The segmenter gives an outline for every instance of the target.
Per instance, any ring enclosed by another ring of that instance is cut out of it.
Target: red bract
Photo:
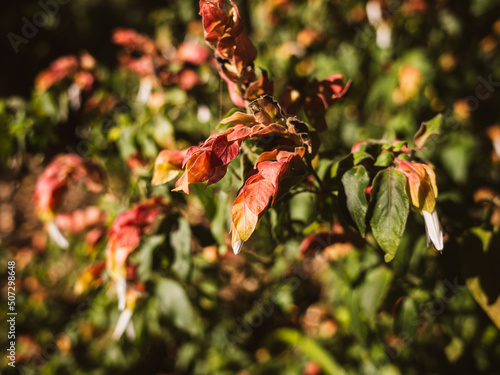
[[[179,72],[180,73],[176,76],[177,77],[171,81],[174,82],[182,89],[185,90],[189,90],[199,83],[200,79],[198,75],[194,70],[187,68],[186,68]]]
[[[128,167],[134,175],[138,175],[144,172],[149,170],[149,165],[144,159],[142,155],[139,151],[136,151],[130,156],[126,159],[126,163]]]
[[[425,164],[414,162],[409,162],[402,160],[398,160],[397,170],[401,171],[407,177],[407,189],[409,193],[409,197],[412,204],[419,212],[426,211],[432,214],[435,204],[435,199],[438,194],[435,175],[431,167]]]
[[[72,55],[60,57],[56,60],[45,70],[39,73],[35,80],[35,86],[37,90],[44,91],[63,79],[68,76],[75,73],[78,67],[78,61],[76,57]]]
[[[146,55],[136,59],[123,59],[122,62],[125,65],[140,76],[143,77],[150,75],[155,75],[155,65],[153,59],[150,55]]]
[[[202,15],[205,34],[205,39],[214,51],[220,75],[228,85],[229,92],[233,103],[239,107],[245,107],[245,103],[257,99],[260,95],[267,94],[272,95],[274,85],[268,79],[264,71],[258,80],[254,82],[256,75],[253,64],[257,56],[257,50],[248,37],[242,33],[243,27],[237,6],[232,2],[230,12],[225,11],[223,1],[215,0],[200,0],[200,15]]]
[[[243,243],[247,240],[256,228],[258,221],[264,212],[274,191],[274,187],[271,182],[266,179],[260,173],[248,178],[240,191],[234,203],[231,211],[232,223],[232,244],[235,254],[239,252]]]
[[[73,81],[74,84],[78,89],[87,91],[91,89],[95,80],[95,76],[91,73],[95,68],[96,64],[94,58],[86,52],[82,52],[79,58],[73,55],[63,56],[53,62],[49,67],[38,74],[35,80],[35,88],[40,91],[45,91],[57,83],[66,78]]]
[[[208,49],[197,44],[192,42],[185,42],[178,46],[177,53],[177,60],[188,63],[194,65],[200,65],[208,60],[210,56],[210,53]]]
[[[34,198],[36,211],[42,220],[47,221],[51,221],[61,202],[65,192],[72,182],[77,181],[84,183],[90,191],[98,193],[102,191],[103,174],[96,164],[73,154],[61,154],[50,163],[39,177],[35,187]]]
[[[217,182],[227,173],[227,165],[239,154],[239,144],[235,141],[228,141],[226,134],[219,134],[216,138],[207,140],[201,147],[192,147],[188,150],[183,163],[183,167],[186,171],[177,182],[174,191],[181,190],[189,194],[189,184],[195,182],[201,182],[208,181],[207,186]]]
[[[220,37],[224,34],[228,20],[228,16],[224,9],[224,0],[201,0],[199,6],[200,4],[200,11],[199,13],[202,17],[205,36],[206,41],[212,43],[216,43]]]
[[[267,73],[264,69],[261,74],[257,80],[249,83],[247,88],[243,95],[243,99],[247,102],[250,102],[262,96],[267,95],[272,95],[274,89],[274,85],[273,81],[269,80]]]
[[[224,177],[227,171],[227,165],[238,156],[242,142],[248,139],[259,139],[258,146],[267,151],[279,147],[287,147],[292,150],[296,147],[305,147],[311,154],[313,149],[307,126],[302,122],[293,117],[287,117],[276,102],[270,96],[264,96],[250,103],[251,114],[238,112],[223,120],[227,123],[232,123],[234,126],[221,133],[214,133],[200,146],[195,146],[188,149],[182,166],[185,172],[177,182],[174,191],[183,191],[189,194],[189,184],[208,181],[207,186],[217,182]]]
[[[157,196],[136,205],[133,208],[122,213],[117,216],[108,232],[108,241],[106,249],[106,267],[112,278],[116,280],[126,276],[126,270],[125,265],[129,254],[135,250],[140,243],[142,235],[149,229],[151,225],[160,213],[166,211],[166,206],[161,197]]]
[[[305,100],[304,107],[306,114],[310,121],[312,127],[319,131],[326,130],[327,127],[325,117],[326,111],[345,95],[350,86],[351,82],[350,79],[344,86],[342,74],[335,74],[321,81],[315,79],[307,85],[307,96]]]
[[[227,83],[228,87],[228,91],[231,99],[234,105],[241,108],[245,108],[245,101],[243,98],[243,94],[239,86],[231,80],[225,76],[222,72],[220,72],[221,78]]]
[[[411,204],[423,215],[426,227],[427,242],[428,246],[432,243],[437,250],[441,251],[443,248],[443,238],[444,234],[438,218],[437,212],[435,208],[438,192],[436,184],[435,174],[431,167],[425,164],[414,162],[401,161],[398,161],[396,169],[404,173],[407,179],[407,189]]]
[[[284,109],[287,113],[292,115],[297,113],[300,103],[301,99],[301,95],[299,91],[295,89],[288,85],[283,92],[280,98],[280,102]]]
[[[154,41],[148,37],[139,33],[134,30],[130,29],[116,29],[113,33],[112,40],[114,43],[125,47],[132,51],[141,51],[147,53],[152,53],[156,48]]]
[[[94,228],[92,229],[86,234],[85,239],[86,244],[88,245],[90,249],[94,249],[103,238],[105,234],[105,230],[102,228],[97,227],[99,228]]]
[[[177,177],[179,173],[182,169],[183,162],[186,155],[188,148],[180,151],[172,150],[162,150],[157,157],[155,162],[154,171],[152,182],[153,185],[158,185],[166,183],[172,180]]]
[[[271,152],[266,152],[261,155],[257,161],[255,168],[251,171],[244,185],[240,190],[231,210],[232,224],[232,244],[234,252],[237,254],[241,249],[243,242],[247,241],[255,229],[260,218],[265,212],[271,200],[271,206],[279,192],[279,184],[288,174],[291,168],[298,166],[300,159],[304,156],[305,148],[296,148],[293,152],[284,150],[275,150]]]
[[[90,206],[83,209],[76,210],[71,213],[61,213],[57,214],[55,219],[57,226],[61,229],[68,230],[73,235],[80,233],[91,227],[100,226],[104,225],[107,218],[107,214],[96,206]]]
[[[196,71],[192,69],[193,66],[201,64],[207,60],[209,56],[208,49],[191,42],[185,42],[180,45],[177,51],[173,48],[166,51],[159,46],[155,41],[144,35],[140,34],[133,30],[125,29],[118,29],[114,31],[112,39],[115,43],[126,48],[119,55],[119,61],[122,66],[138,74],[141,78],[141,85],[139,90],[137,99],[141,102],[147,102],[149,99],[153,90],[160,85],[176,85],[184,90],[188,90],[199,83],[200,79]],[[172,63],[180,64],[181,69],[175,68],[174,72],[170,67]]]

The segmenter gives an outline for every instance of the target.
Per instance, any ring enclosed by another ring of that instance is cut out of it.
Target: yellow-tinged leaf
[[[253,114],[249,114],[242,112],[235,112],[234,114],[222,120],[222,123],[230,123],[234,125],[238,125],[240,124],[245,126],[248,127],[258,124],[258,122],[255,118]]]
[[[158,185],[166,183],[176,178],[179,174],[182,169],[183,160],[188,150],[184,150],[179,151],[175,150],[162,150],[157,157],[155,163],[154,170],[154,174],[152,180],[152,185]]]
[[[432,169],[428,166],[421,163],[401,161],[396,169],[404,173],[407,179],[407,188],[410,192],[411,202],[414,207],[420,212],[424,210],[430,213],[433,211],[435,204],[435,199],[437,196],[437,189],[435,179],[435,175]]]
[[[423,164],[423,168],[424,168],[430,181],[431,186],[434,192],[434,195],[437,199],[438,194],[438,190],[436,182],[436,177],[433,169],[429,166],[425,164]]]
[[[490,318],[497,327],[500,328],[500,298],[497,298],[493,303],[489,303],[487,296],[482,289],[479,277],[467,278],[466,282],[467,286],[474,298]]]
[[[248,180],[240,191],[233,205],[231,212],[233,227],[239,236],[239,240],[247,241],[250,236],[256,228],[259,219],[269,204],[269,200],[273,194],[275,188],[271,182],[265,179],[261,175],[257,174],[247,179]]]
[[[180,169],[175,168],[169,164],[162,164],[164,165],[155,166],[154,174],[151,182],[153,186],[164,184],[174,179],[179,175]]]
[[[254,214],[249,208],[247,203],[242,199],[237,198],[235,202],[231,211],[231,215],[233,224],[233,236],[238,236],[239,240],[247,241],[255,229],[258,221],[258,215]]]

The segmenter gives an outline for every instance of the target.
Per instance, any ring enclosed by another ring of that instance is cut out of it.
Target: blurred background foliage
[[[241,184],[237,172],[205,190],[197,185],[189,196],[169,192],[172,186],[154,187],[150,184],[155,156],[163,148],[180,149],[204,140],[233,106],[211,60],[189,65],[196,73],[196,85],[183,87],[183,83],[158,85],[146,103],[137,99],[141,78],[118,61],[122,48],[110,41],[115,28],[131,28],[154,39],[165,55],[187,40],[204,46],[197,1],[115,1],[74,0],[63,5],[16,54],[7,36],[11,32],[22,35],[23,16],[30,20],[41,7],[36,0],[5,4],[0,17],[3,40],[0,97],[0,219],[2,275],[8,260],[17,260],[17,370],[24,374],[272,374],[435,374],[452,373],[498,374],[500,366],[500,268],[500,127],[500,52],[500,4],[493,0],[476,0],[468,2],[409,0],[379,2],[320,0],[299,1],[279,0],[236,1],[248,34],[259,50],[256,66],[266,69],[274,80],[277,99],[288,84],[299,88],[310,80],[341,73],[353,82],[347,97],[327,114],[328,131],[323,135],[317,172],[322,176],[359,141],[374,138],[411,140],[421,122],[443,113],[443,131],[418,155],[433,163],[440,192],[437,207],[446,235],[443,255],[426,246],[423,219],[411,214],[396,257],[389,264],[372,238],[363,239],[337,221],[326,198],[294,190],[271,208],[240,256],[232,256],[228,234],[230,207]],[[132,255],[136,276],[146,287],[135,306],[132,320],[136,336],[111,337],[119,315],[114,285],[107,277],[75,290],[84,270],[104,258],[105,240],[89,240],[91,229],[108,227],[116,215],[156,193],[169,200],[170,209]],[[64,212],[83,211],[74,221],[79,229],[66,228],[72,248],[63,251],[48,239],[30,200],[37,176],[56,154],[70,152],[99,161],[107,175],[108,190],[99,196],[77,187],[64,202]],[[33,88],[37,74],[61,55],[77,55],[86,50],[95,60],[92,89],[81,91],[81,104],[72,102],[69,79],[45,89]],[[104,219],[83,224],[87,207],[97,207]],[[184,68],[176,63],[167,67],[174,75]],[[7,359],[3,356],[0,363],[8,374]],[[2,285],[2,302],[8,290]]]

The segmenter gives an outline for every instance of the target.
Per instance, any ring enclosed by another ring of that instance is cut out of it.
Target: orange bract
[[[435,199],[438,194],[438,192],[436,184],[434,170],[425,164],[413,162],[401,161],[400,162],[396,169],[404,173],[407,178],[407,187],[410,193],[411,202],[414,207],[421,212],[424,210],[432,214],[435,204]]]
[[[328,108],[332,106],[344,96],[350,87],[351,81],[349,80],[344,86],[342,74],[335,74],[322,81],[315,80],[309,83],[307,87],[308,94],[305,100],[304,107],[306,114],[310,121],[313,128],[319,131],[326,130],[326,125],[325,114]]]
[[[273,91],[273,83],[267,79],[267,75],[264,71],[257,80],[253,63],[257,56],[257,50],[249,38],[242,33],[243,27],[237,6],[232,2],[228,13],[224,8],[224,1],[216,0],[200,0],[200,14],[202,18],[206,41],[214,51],[220,76],[228,85],[230,96],[234,104],[243,109],[249,101],[257,99],[261,95],[267,94],[272,95]]]
[[[301,158],[304,154],[304,148],[296,148],[294,152],[273,150],[275,151],[271,152],[263,153],[264,157],[258,159],[255,168],[251,171],[244,185],[240,190],[231,210],[232,224],[232,244],[233,248],[241,248],[239,241],[247,241],[255,229],[260,218],[265,212],[272,197],[271,206],[274,202],[276,197],[279,192],[279,182],[287,176],[294,161]]]
[[[188,149],[179,151],[173,150],[162,150],[157,157],[155,163],[154,170],[154,174],[152,180],[152,185],[158,185],[166,183],[176,178],[182,169],[183,161]]]
[[[49,221],[53,219],[55,213],[59,207],[68,188],[71,183],[77,181],[85,183],[88,189],[93,192],[98,192],[102,191],[103,176],[101,171],[96,164],[90,161],[73,154],[61,154],[56,157],[46,168],[37,181],[34,194],[35,207],[38,214],[44,221]]]
[[[117,216],[108,232],[108,241],[106,249],[106,267],[112,278],[117,279],[125,276],[126,272],[125,265],[128,257],[138,246],[141,240],[142,235],[148,230],[158,215],[166,210],[166,205],[161,197],[157,196],[136,205],[133,208],[122,213]]]

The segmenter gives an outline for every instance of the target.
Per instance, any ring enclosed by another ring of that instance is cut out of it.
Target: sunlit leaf
[[[193,323],[195,320],[192,306],[185,291],[179,283],[171,279],[162,278],[158,283],[156,287],[156,291],[158,307],[162,313],[170,318],[173,324],[179,328],[188,332],[193,332],[194,328]]]
[[[394,159],[393,154],[390,152],[382,152],[377,158],[374,164],[375,166],[382,167],[386,167],[392,164],[392,163]]]
[[[170,236],[170,243],[175,252],[174,253],[174,261],[172,265],[172,270],[178,274],[183,280],[187,277],[190,269],[191,261],[191,231],[189,223],[183,217],[178,220],[179,225],[176,231],[172,232]]]
[[[297,330],[289,328],[280,328],[271,333],[268,338],[268,342],[282,341],[293,347],[298,349],[308,356],[310,358],[319,364],[326,374],[333,375],[344,375],[346,373],[340,364],[335,360],[333,356],[315,341],[312,339],[304,336]]]
[[[362,151],[357,151],[353,153],[354,161],[354,165],[357,165],[367,159],[373,159],[372,155],[369,154],[369,153]]]
[[[371,192],[370,205],[372,208],[372,215],[370,221],[371,228],[376,240],[382,249],[386,252],[385,259],[387,262],[393,259],[405,228],[409,209],[409,200],[405,192],[406,178],[403,173],[397,171],[393,168],[387,168],[377,174],[373,182],[373,188]]]
[[[414,300],[411,298],[404,298],[399,307],[399,310],[395,319],[394,323],[394,327],[395,331],[399,333],[403,333],[409,337],[413,337],[416,335],[419,323],[418,320],[418,314],[417,307]]]
[[[140,247],[140,251],[138,255],[138,269],[137,271],[139,276],[142,281],[146,281],[149,280],[152,274],[153,260],[153,254],[155,250],[165,243],[165,235],[153,235],[145,238],[142,242]]]
[[[267,206],[272,195],[275,189],[271,182],[265,179],[261,176],[257,174],[256,178],[249,179],[241,190],[233,205],[233,207],[231,211],[232,221],[234,228],[242,241],[246,241],[254,231],[260,215]]]
[[[438,114],[432,119],[426,122],[423,122],[414,137],[414,140],[418,148],[422,148],[429,139],[433,136],[439,133],[442,122],[442,115]]]
[[[369,271],[366,276],[365,280],[361,289],[360,302],[361,308],[367,315],[368,319],[372,320],[375,319],[376,313],[382,304],[387,294],[392,278],[392,273],[386,266],[381,266]]]
[[[342,181],[347,199],[347,207],[361,234],[364,236],[366,228],[366,214],[368,207],[365,191],[369,185],[370,179],[366,170],[363,166],[357,166],[346,172],[342,178]]]

